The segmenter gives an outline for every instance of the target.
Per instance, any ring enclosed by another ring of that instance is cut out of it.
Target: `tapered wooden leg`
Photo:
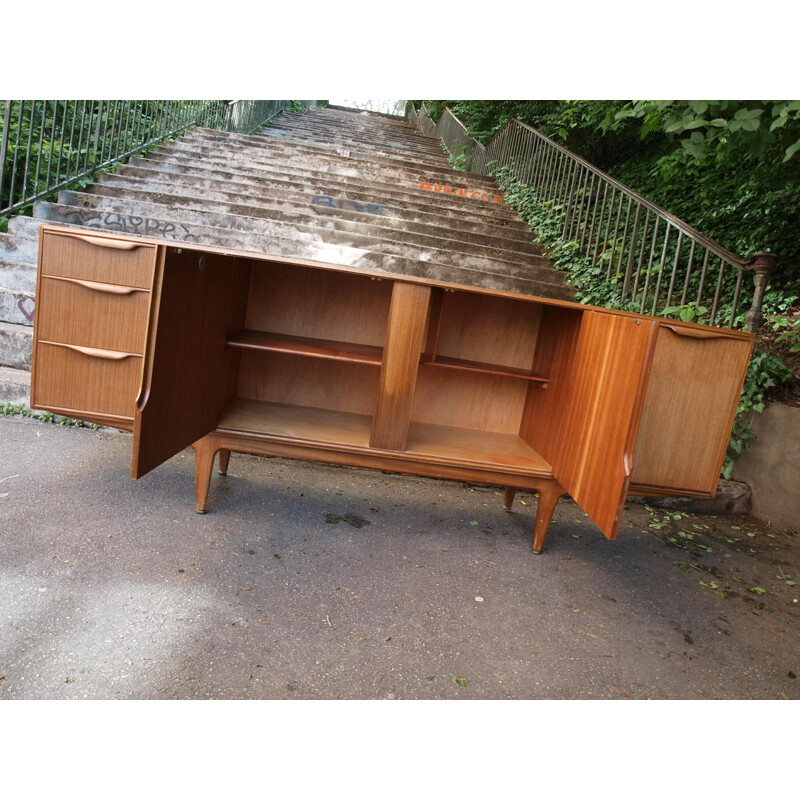
[[[532,544],[532,551],[537,554],[542,550],[551,520],[559,497],[564,494],[564,490],[559,483],[554,481],[539,488],[538,495],[537,513]]]
[[[219,458],[218,473],[221,475],[227,475],[228,467],[230,458],[231,450],[220,449],[219,452]]]
[[[209,437],[204,437],[193,444],[196,460],[196,511],[200,514],[206,513],[207,501],[211,477],[213,470],[214,458],[217,451],[214,444]]]
[[[506,487],[504,495],[503,504],[505,511],[511,511],[512,506],[513,502],[517,489],[514,487]]]

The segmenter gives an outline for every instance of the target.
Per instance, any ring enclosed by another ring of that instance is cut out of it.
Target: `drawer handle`
[[[81,286],[94,291],[102,292],[111,294],[126,295],[136,292],[142,292],[149,293],[147,289],[123,286],[85,280],[58,276],[44,276],[51,280],[57,280],[67,282]]]
[[[679,336],[688,338],[701,339],[731,338],[729,331],[719,331],[680,327],[662,323],[662,327],[666,328]]]
[[[131,357],[141,358],[141,355],[117,351],[68,344],[55,342],[45,342],[42,343],[70,349],[90,357],[119,361]]]
[[[88,235],[76,234],[72,234],[72,237],[93,245],[104,248],[130,251],[142,246],[150,246],[135,242],[125,241],[121,240],[109,239]]]

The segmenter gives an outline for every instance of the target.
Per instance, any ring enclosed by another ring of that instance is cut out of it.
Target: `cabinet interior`
[[[398,430],[375,434],[375,415],[381,392],[397,393],[383,385],[385,372],[391,370],[384,352],[396,280],[265,261],[235,259],[236,276],[226,344],[236,357],[236,395],[219,417],[219,430],[364,447],[383,441],[403,442],[387,448],[422,457],[439,457],[494,465],[501,463],[522,470],[550,470],[522,428],[530,397],[547,391],[546,361],[547,331],[541,332],[544,305],[531,301],[435,287],[407,302],[426,304],[408,313],[424,315],[425,330],[414,353],[407,356],[414,362],[415,379],[407,382],[407,412],[387,423]],[[578,324],[580,314],[565,308],[564,313]]]

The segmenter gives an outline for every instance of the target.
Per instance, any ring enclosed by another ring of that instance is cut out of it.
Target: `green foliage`
[[[541,131],[704,233],[709,237],[743,258],[764,250],[779,253],[782,259],[772,285],[794,293],[800,278],[800,240],[796,225],[800,209],[800,101],[773,100],[659,101],[425,101],[426,106],[435,120],[447,106],[466,125],[470,134],[486,145],[507,120],[515,117]]]
[[[97,430],[102,426],[92,423],[88,423],[77,419],[59,415],[55,415],[48,411],[41,412],[33,411],[20,404],[0,403],[0,415],[5,417],[20,416],[36,420],[45,423],[54,423],[62,426],[73,427],[87,427],[93,430]]]

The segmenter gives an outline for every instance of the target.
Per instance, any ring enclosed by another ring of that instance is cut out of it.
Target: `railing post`
[[[759,253],[752,256],[745,269],[754,272],[754,294],[751,306],[746,315],[747,332],[755,333],[763,320],[762,307],[764,294],[770,279],[776,268],[779,256],[772,253]]]

